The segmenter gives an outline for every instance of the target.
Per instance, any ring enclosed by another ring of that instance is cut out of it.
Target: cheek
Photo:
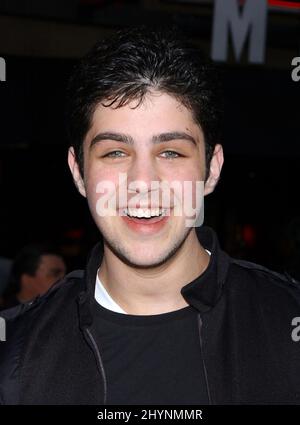
[[[179,186],[175,185],[176,189],[173,193],[180,206],[186,212],[190,211],[191,208],[195,208],[199,205],[202,205],[204,197],[204,183],[203,172],[198,162],[197,166],[192,164],[191,164],[189,168],[184,168],[178,171],[176,175],[176,183],[177,181]],[[172,178],[168,179],[170,185],[172,182]],[[173,175],[173,182],[174,180],[174,173]]]
[[[112,169],[108,167],[103,166],[95,161],[90,161],[90,165],[86,167],[85,176],[85,184],[87,189],[90,193],[93,192],[95,193],[97,186],[103,182],[111,182],[116,183],[118,180],[118,171],[112,171]]]
[[[188,167],[177,168],[176,173],[172,172],[167,175],[165,175],[166,180],[170,183],[175,181],[180,183],[183,187],[185,182],[189,182],[189,184],[193,184],[197,181],[203,181],[204,179],[204,173],[201,167],[192,165]]]
[[[98,219],[102,217],[102,213],[101,212],[103,208],[106,210],[117,205],[114,201],[115,198],[117,201],[119,178],[119,173],[103,172],[98,171],[94,173],[90,172],[86,179],[85,183],[88,203],[90,208],[91,212],[95,219]]]

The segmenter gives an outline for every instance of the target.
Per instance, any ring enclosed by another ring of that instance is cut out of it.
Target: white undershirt
[[[95,287],[95,293],[94,295],[97,302],[103,307],[109,310],[119,313],[127,314],[111,297],[100,280],[98,274],[99,269],[98,268]],[[210,251],[206,249],[206,250],[210,256],[211,255]]]

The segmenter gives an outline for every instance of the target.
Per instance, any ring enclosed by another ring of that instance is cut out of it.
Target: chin
[[[119,259],[128,265],[132,267],[146,268],[158,266],[164,263],[169,256],[169,250],[161,252],[158,252],[158,249],[153,250],[149,250],[143,249],[139,246],[133,247],[135,246],[128,247],[119,245],[119,244],[110,243],[110,248]]]
[[[123,258],[127,263],[127,264],[131,265],[135,267],[154,267],[159,265],[165,262],[166,255],[163,254],[165,253],[158,254],[157,251],[152,255],[149,252],[144,255],[140,252],[138,250],[134,252],[128,252],[124,253],[120,253]],[[138,252],[138,255],[135,253]]]
[[[128,265],[131,265],[132,267],[139,268],[148,268],[157,267],[161,265],[165,262],[165,258],[161,259],[154,258],[156,259],[152,259],[146,258],[148,259],[142,258],[136,259],[128,258],[127,261]]]

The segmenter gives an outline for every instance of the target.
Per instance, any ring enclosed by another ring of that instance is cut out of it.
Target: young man
[[[203,196],[213,191],[219,179],[223,161],[223,153],[219,135],[219,99],[213,69],[202,61],[199,52],[171,33],[138,28],[118,33],[112,38],[99,42],[79,64],[70,82],[68,112],[70,141],[69,164],[77,189],[87,200],[89,208],[102,236],[91,253],[85,272],[77,271],[71,273],[44,296],[21,309],[9,310],[2,315],[7,321],[7,341],[0,344],[0,396],[3,404],[247,404],[300,403],[300,346],[297,340],[297,318],[300,314],[298,283],[258,265],[233,259],[221,250],[213,230],[202,225]],[[192,212],[186,208],[189,202],[196,206]]]

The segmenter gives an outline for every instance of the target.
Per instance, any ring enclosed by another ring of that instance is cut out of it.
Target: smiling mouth
[[[166,216],[168,211],[167,208],[150,208],[152,209],[146,208],[124,208],[122,211],[122,215],[124,215],[132,219],[147,220],[151,220],[155,218],[158,218]]]
[[[157,226],[160,222],[162,224],[168,220],[170,213],[170,209],[166,208],[154,208],[150,209],[146,208],[124,208],[120,211],[123,218],[128,224],[132,223],[132,225],[140,225],[137,229],[142,226],[146,225],[147,228],[155,230],[156,226],[154,227],[155,223]]]

